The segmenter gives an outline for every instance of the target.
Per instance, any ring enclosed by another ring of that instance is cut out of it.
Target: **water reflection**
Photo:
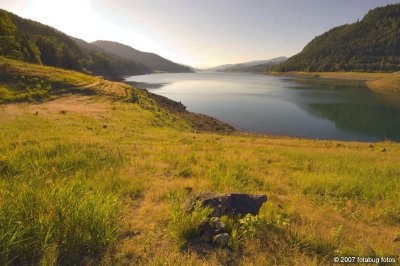
[[[212,73],[191,73],[189,74],[158,74],[130,77],[127,81],[136,83],[135,85],[184,103],[189,110],[213,116],[227,122],[241,130],[271,134],[298,136],[310,138],[346,140],[377,141],[387,139],[400,141],[400,95],[371,92],[363,82],[357,81],[329,80],[302,78],[284,78],[250,74]]]
[[[125,82],[135,87],[149,89],[155,89],[160,88],[168,84],[169,83],[149,83],[141,82],[127,81]]]

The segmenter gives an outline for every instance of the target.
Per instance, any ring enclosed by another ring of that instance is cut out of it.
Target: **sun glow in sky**
[[[156,53],[173,61],[197,67],[205,67],[223,64],[266,59],[281,56],[290,56],[297,53],[314,37],[336,26],[357,21],[372,8],[398,2],[391,0],[302,0],[255,0],[251,1],[233,0],[86,0],[0,0],[0,7],[16,14],[54,27],[69,35],[91,42],[97,40],[111,40],[129,45],[139,50]]]

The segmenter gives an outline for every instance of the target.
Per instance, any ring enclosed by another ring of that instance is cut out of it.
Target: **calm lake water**
[[[127,81],[141,88],[145,88],[152,92],[183,103],[189,111],[206,114],[226,122],[240,130],[252,132],[280,135],[296,136],[317,139],[376,141],[387,139],[400,141],[400,95],[372,92],[360,81],[326,80],[316,79],[279,77],[253,74],[223,73],[185,73],[183,74],[155,74],[129,77]]]

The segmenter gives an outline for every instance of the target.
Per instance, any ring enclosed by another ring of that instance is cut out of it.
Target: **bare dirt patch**
[[[95,116],[103,114],[108,110],[111,109],[111,100],[103,97],[95,96],[80,96],[73,95],[64,97],[55,100],[42,103],[21,103],[2,105],[0,106],[1,112],[0,117],[0,121],[3,120],[16,117],[26,113],[32,113],[33,115],[48,116],[61,113],[64,114],[71,113],[78,114],[82,114],[91,116]]]

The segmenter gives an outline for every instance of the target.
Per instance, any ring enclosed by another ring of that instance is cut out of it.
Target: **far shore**
[[[332,79],[352,80],[369,81],[381,78],[386,76],[390,74],[391,73],[377,73],[355,72],[306,72],[292,71],[290,72],[267,72],[266,75],[280,76],[299,77],[313,78]]]

